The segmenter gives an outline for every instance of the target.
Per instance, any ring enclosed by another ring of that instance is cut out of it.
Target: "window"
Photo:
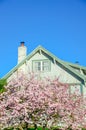
[[[33,61],[33,71],[39,72],[38,71],[44,72],[49,71],[50,71],[50,61],[48,60],[36,60],[38,61]]]

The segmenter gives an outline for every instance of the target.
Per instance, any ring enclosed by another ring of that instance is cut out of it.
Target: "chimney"
[[[19,63],[26,57],[27,53],[27,48],[24,44],[26,43],[22,42],[21,42],[19,47],[18,48],[18,63]]]

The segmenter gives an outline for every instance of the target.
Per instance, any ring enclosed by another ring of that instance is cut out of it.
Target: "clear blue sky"
[[[70,62],[74,63],[78,60],[80,65],[86,66],[86,14],[86,0],[0,0],[0,78],[4,75],[17,64],[17,49],[20,44],[21,41],[25,41],[25,43],[28,48],[28,54],[35,48],[39,45],[41,45],[48,50],[57,56],[57,57]]]

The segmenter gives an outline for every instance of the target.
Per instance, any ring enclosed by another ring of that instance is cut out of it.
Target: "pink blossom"
[[[25,121],[26,122],[29,124],[34,123],[35,121],[35,123],[43,125],[43,122],[44,120],[48,127],[55,125],[59,125],[59,122],[62,123],[62,129],[66,129],[66,128],[70,127],[74,130],[80,129],[81,130],[82,126],[86,128],[86,99],[81,95],[78,93],[77,92],[69,94],[69,86],[66,84],[60,83],[58,79],[50,80],[52,79],[39,80],[34,76],[36,75],[29,75],[27,76],[23,75],[19,77],[15,78],[17,79],[13,79],[5,86],[7,90],[7,91],[1,95],[0,96],[0,122],[3,126],[9,126],[17,124]],[[51,121],[50,125],[47,123]]]

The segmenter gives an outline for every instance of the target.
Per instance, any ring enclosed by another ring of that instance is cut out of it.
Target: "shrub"
[[[3,86],[7,85],[7,83],[5,79],[0,79],[0,93],[2,93],[6,91],[6,88]]]

